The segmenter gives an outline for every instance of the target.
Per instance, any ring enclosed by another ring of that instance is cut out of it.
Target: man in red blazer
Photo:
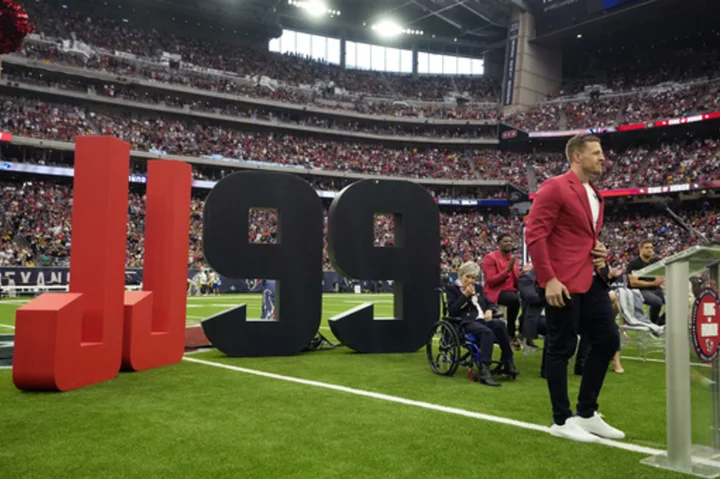
[[[518,291],[518,280],[521,273],[517,259],[512,253],[514,246],[513,236],[508,233],[501,233],[497,239],[498,249],[484,257],[481,265],[485,281],[482,293],[493,303],[507,307],[507,326],[509,337],[514,348],[518,349],[519,345],[516,335],[516,322],[520,309],[520,297]],[[522,272],[527,271],[530,267],[526,265]],[[520,323],[520,331],[522,331],[522,317]]]
[[[542,184],[534,200],[529,214],[526,232],[526,242],[540,287],[544,289],[546,300],[547,335],[545,345],[547,349],[546,370],[554,423],[549,430],[551,434],[579,441],[592,442],[598,441],[598,436],[611,439],[623,439],[625,433],[608,425],[597,412],[597,402],[610,361],[619,347],[619,337],[608,292],[608,285],[595,270],[604,263],[607,251],[598,238],[603,220],[603,204],[601,196],[591,181],[602,173],[604,154],[598,137],[591,135],[579,135],[569,140],[565,150],[571,169],[565,174],[549,179]],[[577,335],[582,331],[590,342],[590,351],[585,361],[575,417],[570,408],[567,386],[567,366],[576,349]]]

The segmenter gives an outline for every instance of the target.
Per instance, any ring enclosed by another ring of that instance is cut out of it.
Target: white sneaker
[[[592,443],[599,442],[599,438],[579,427],[570,418],[561,426],[554,423],[550,428],[550,434],[554,436],[581,442]]]
[[[603,416],[596,411],[591,418],[584,418],[577,416],[569,419],[566,423],[570,422],[574,424],[579,428],[589,433],[608,439],[615,439],[617,440],[625,438],[625,433],[609,425],[603,420]]]

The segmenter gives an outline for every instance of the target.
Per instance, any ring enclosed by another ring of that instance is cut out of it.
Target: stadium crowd
[[[415,105],[406,103],[355,100],[333,104],[327,97],[309,91],[302,93],[281,88],[273,90],[261,85],[242,85],[231,80],[207,74],[174,71],[161,74],[146,71],[149,66],[135,67],[129,63],[134,75],[129,75],[125,70],[111,67],[117,63],[122,64],[128,61],[113,59],[103,69],[118,74],[132,76],[143,76],[154,80],[175,83],[201,90],[209,90],[304,104],[314,103],[323,108],[351,110],[372,115],[466,120],[477,119],[499,119],[526,131],[547,131],[628,124],[689,116],[694,114],[715,111],[718,100],[718,81],[707,81],[690,85],[677,84],[648,87],[628,94],[607,93],[596,98],[586,94],[577,99],[563,99],[539,103],[528,110],[500,115],[498,106],[493,103],[483,103],[460,105],[426,102]],[[48,57],[61,59],[69,55],[60,52],[52,55],[46,50],[33,45],[24,47],[23,52],[32,58]],[[128,96],[139,101],[151,101],[153,97],[133,98],[132,91]],[[28,75],[18,73],[19,77],[29,80]],[[57,82],[53,82],[55,87],[61,87]],[[107,94],[113,89],[108,85]],[[120,90],[120,86],[116,84],[115,89]]]
[[[430,148],[394,148],[384,145],[329,140],[278,133],[261,133],[241,130],[218,124],[198,123],[177,119],[91,111],[81,107],[22,98],[0,97],[0,129],[17,135],[45,139],[72,141],[76,135],[99,134],[113,135],[130,143],[134,150],[195,157],[218,155],[222,158],[255,161],[313,169],[421,178],[476,179],[508,181],[521,188],[528,187],[528,164],[534,162],[538,183],[565,170],[566,162],[562,154],[546,155],[541,153],[536,155],[489,148],[469,150]],[[606,149],[606,172],[598,183],[604,189],[611,189],[685,183],[706,182],[714,179],[720,160],[720,143],[714,139],[688,138],[670,140],[656,145],[645,144],[622,149]],[[211,179],[226,175],[229,169],[219,169],[220,175],[206,171],[197,177]]]
[[[618,151],[606,150],[607,163],[604,167],[609,172],[602,176],[598,183],[603,189],[618,189],[632,186],[641,187],[693,183],[703,184],[715,179],[720,168],[720,140],[712,138],[708,139],[681,138],[663,142],[651,149],[650,145],[637,146]],[[567,170],[567,161],[562,153],[548,156],[538,156],[534,158],[534,166],[539,185],[544,180],[562,173]]]
[[[407,102],[406,98],[394,96],[370,97],[361,94],[350,96],[332,93],[325,89],[304,89],[280,85],[271,87],[266,83],[259,82],[255,79],[242,79],[201,71],[172,69],[161,64],[139,63],[122,58],[100,54],[88,59],[60,50],[54,45],[30,43],[26,42],[19,54],[31,59],[71,66],[84,70],[90,69],[113,74],[125,79],[140,79],[147,80],[154,84],[164,83],[188,87],[200,94],[204,91],[215,92],[303,105],[311,104],[329,110],[347,110],[372,115],[466,120],[477,119],[498,119],[499,110],[495,101],[471,101],[460,105],[456,100],[444,101],[419,101]]]
[[[62,265],[67,263],[72,242],[70,216],[72,201],[72,188],[69,183],[41,180],[30,182],[4,182],[0,185],[3,197],[2,222],[3,235],[0,259],[4,265]],[[441,213],[442,263],[444,270],[453,271],[464,261],[480,259],[495,249],[497,235],[503,231],[519,236],[523,220],[498,209],[469,208],[465,209],[445,210]],[[644,239],[656,241],[656,250],[660,256],[667,256],[693,243],[693,239],[664,215],[649,215],[639,210],[613,210],[608,210],[602,238],[610,250],[613,264],[624,264],[635,257],[639,242]],[[143,258],[144,198],[142,189],[133,187],[128,208],[127,267],[141,267]],[[191,267],[204,265],[202,242],[202,211],[204,194],[196,193],[192,199],[190,212],[190,246],[189,263]],[[248,240],[257,243],[274,243],[277,239],[277,215],[271,210],[256,209],[251,211],[251,219],[248,230]],[[705,202],[701,207],[681,212],[687,222],[710,237],[717,237],[720,232],[718,211],[711,203]],[[376,215],[374,238],[376,246],[392,246],[394,238],[394,222],[390,216]],[[324,263],[326,270],[331,267],[325,251]]]
[[[88,14],[68,8],[58,8],[46,2],[27,2],[26,7],[38,33],[46,38],[73,39],[97,49],[102,49],[108,52],[120,52],[151,60],[159,60],[164,52],[181,56],[183,62],[190,63],[198,67],[231,73],[240,77],[266,77],[282,81],[290,85],[313,85],[320,81],[327,83],[332,82],[338,89],[368,95],[396,96],[426,100],[440,100],[454,92],[467,94],[476,100],[496,101],[497,96],[494,85],[487,81],[460,77],[454,79],[440,76],[428,76],[416,77],[357,70],[346,70],[337,65],[317,61],[297,55],[270,53],[265,50],[193,37],[155,29],[146,29],[110,16],[89,18]],[[72,58],[62,58],[76,64],[86,63],[76,55],[56,55]]]
[[[720,109],[720,68],[716,61],[717,43],[702,50],[669,49],[602,65],[565,83],[556,95],[526,111],[500,115],[497,86],[485,78],[393,74],[347,69],[302,57],[141,28],[116,18],[93,16],[49,2],[25,2],[25,6],[42,39],[27,39],[19,56],[132,78],[191,87],[195,92],[178,97],[160,89],[67,76],[53,76],[31,67],[11,67],[2,79],[120,99],[239,117],[383,134],[483,138],[495,130],[398,126],[338,119],[311,113],[294,114],[214,99],[202,92],[211,91],[385,116],[456,119],[500,119],[528,132],[606,126],[681,117]],[[129,142],[134,150],[195,157],[210,156],[334,171],[421,178],[502,180],[526,189],[532,172],[537,184],[567,169],[567,162],[561,154],[528,154],[496,149],[393,148],[386,145],[324,139],[293,134],[252,132],[222,122],[108,109],[51,102],[22,97],[0,96],[0,125],[1,131],[32,138],[72,141],[77,135],[110,134]],[[73,194],[69,183],[43,180],[28,182],[6,181],[2,186],[0,265],[54,264],[66,262],[71,244],[69,216]],[[604,189],[702,182],[713,180],[720,167],[720,143],[714,139],[683,138],[607,151],[606,172],[597,184]],[[455,269],[462,260],[479,259],[495,247],[494,238],[500,231],[520,232],[520,219],[491,210],[471,209],[442,213],[443,268]],[[609,214],[604,238],[618,263],[634,254],[640,239],[657,238],[660,255],[670,254],[690,240],[663,217],[617,212]],[[142,190],[133,186],[128,207],[128,267],[142,265],[144,202]],[[202,264],[202,193],[196,192],[192,199],[190,265]],[[434,198],[496,198],[506,196],[504,188],[429,187]],[[267,210],[257,210],[248,234],[251,241],[274,242],[277,236],[276,218]],[[39,164],[71,166],[73,161],[28,148],[21,157],[4,159]],[[690,211],[692,225],[716,237],[716,212]],[[195,179],[217,180],[235,170],[229,167],[192,165]],[[316,189],[338,191],[353,180],[304,175]],[[378,216],[375,233],[377,245],[391,245],[393,220]],[[55,39],[69,39],[89,45],[88,54],[66,50]],[[193,69],[161,61],[164,52],[179,56]],[[144,162],[133,160],[132,171],[144,173]],[[587,85],[603,85],[599,93],[585,92]],[[457,104],[458,95],[468,100]]]
[[[475,177],[471,164],[462,152],[433,148],[413,148],[395,149],[381,145],[326,141],[309,137],[299,137],[288,134],[266,134],[239,130],[224,126],[194,123],[166,118],[150,117],[140,118],[128,113],[110,115],[59,104],[38,102],[20,98],[1,97],[0,128],[12,134],[37,138],[72,141],[76,135],[95,134],[109,134],[128,142],[134,150],[155,151],[193,157],[219,155],[225,158],[249,160],[308,168],[422,178],[462,178],[471,179]],[[474,153],[481,156],[484,151],[478,150]]]
[[[0,155],[5,161],[44,166],[51,166],[71,168],[74,164],[72,152],[62,152],[29,147],[0,145]],[[450,198],[455,199],[502,199],[507,197],[506,186],[479,186],[465,185],[459,186],[437,185],[427,185],[426,190],[436,199]],[[332,177],[299,174],[299,176],[312,185],[316,190],[332,192],[338,192],[356,181],[356,178]],[[235,172],[244,170],[228,167],[224,168],[214,165],[192,164],[192,175],[194,180],[218,181],[224,177]],[[146,175],[147,162],[141,159],[132,158],[130,164],[131,174]]]
[[[585,128],[635,124],[660,120],[686,117],[697,114],[718,111],[719,102],[718,81],[710,81],[700,84],[650,88],[637,93],[618,95],[604,95],[594,98],[586,96],[579,100],[573,100],[542,102],[523,112],[512,112],[504,116],[503,120],[516,127],[526,131],[544,131],[571,130]]]
[[[21,53],[27,57],[106,71],[124,76],[133,76],[197,88],[305,104],[315,103],[327,108],[353,109],[363,113],[434,118],[495,119],[499,116],[497,86],[482,77],[416,76],[352,70],[292,55],[283,55],[256,49],[144,29],[110,18],[93,18],[72,9],[58,9],[46,3],[29,3],[28,7],[41,35],[47,38],[62,38],[70,36],[95,48],[90,57],[66,51],[51,42],[27,41]],[[514,112],[504,116],[504,121],[528,131],[570,129],[627,124],[686,116],[715,109],[718,101],[717,45],[710,45],[702,49],[664,49],[662,56],[651,54],[621,59],[613,64],[601,65],[588,75],[571,78],[555,96],[555,102],[543,102],[524,112]],[[169,68],[159,63],[162,52],[180,55],[184,62],[231,75]],[[366,95],[380,95],[391,99],[422,100],[419,104],[367,100]],[[586,92],[579,97],[574,96],[588,85],[603,85],[603,93],[597,97]],[[471,99],[469,104],[437,103],[458,95]],[[121,57],[113,52],[120,52],[155,60],[154,64]],[[457,131],[429,131],[430,136],[456,137]],[[261,77],[283,82],[271,88],[259,81]],[[361,131],[364,127],[343,123],[343,127]],[[393,134],[413,133],[394,128]],[[296,85],[309,85],[307,89],[297,89]]]
[[[160,90],[154,91],[142,91],[135,85],[105,84],[97,85],[71,78],[49,78],[40,72],[21,71],[3,75],[3,79],[15,84],[23,83],[85,93],[92,96],[107,97],[119,100],[127,100],[167,107],[206,113],[212,113],[232,117],[265,121],[274,124],[303,125],[329,129],[368,133],[381,135],[426,137],[437,138],[493,139],[497,137],[497,131],[495,125],[467,127],[422,124],[416,125],[405,125],[364,121],[348,118],[316,115],[308,112],[299,113],[280,110],[272,111],[264,108],[223,101],[210,97],[194,96],[190,95],[178,96]],[[452,113],[446,109],[444,114],[450,117]]]

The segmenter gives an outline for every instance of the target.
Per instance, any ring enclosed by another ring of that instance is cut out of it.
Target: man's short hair
[[[639,244],[639,248],[642,249],[645,245],[649,244],[652,245],[654,244],[653,241],[649,240],[644,240]]]
[[[504,232],[506,233],[500,233],[497,238],[497,243],[499,244],[504,238],[509,237],[512,239],[513,237],[510,233]]]
[[[574,153],[585,148],[586,144],[594,142],[601,142],[600,138],[595,135],[591,134],[580,134],[573,137],[567,142],[565,151],[567,159],[571,164]]]

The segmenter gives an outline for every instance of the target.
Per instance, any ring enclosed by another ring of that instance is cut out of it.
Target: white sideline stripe
[[[327,389],[350,394],[411,406],[492,422],[545,433],[549,433],[549,427],[532,423],[456,408],[379,393],[332,384],[286,376],[219,363],[185,356],[183,360],[191,362],[267,378]],[[640,454],[653,455],[664,453],[665,451],[635,444],[604,439],[600,439],[600,444]]]
[[[192,355],[206,352],[214,350],[216,348],[210,347],[204,347],[193,351],[185,352],[184,354],[185,356],[189,355]]]
[[[11,329],[15,329],[15,327],[10,325],[0,324],[0,327],[3,327]]]
[[[204,319],[207,317],[205,316],[187,315],[186,314],[186,318],[197,319]]]

